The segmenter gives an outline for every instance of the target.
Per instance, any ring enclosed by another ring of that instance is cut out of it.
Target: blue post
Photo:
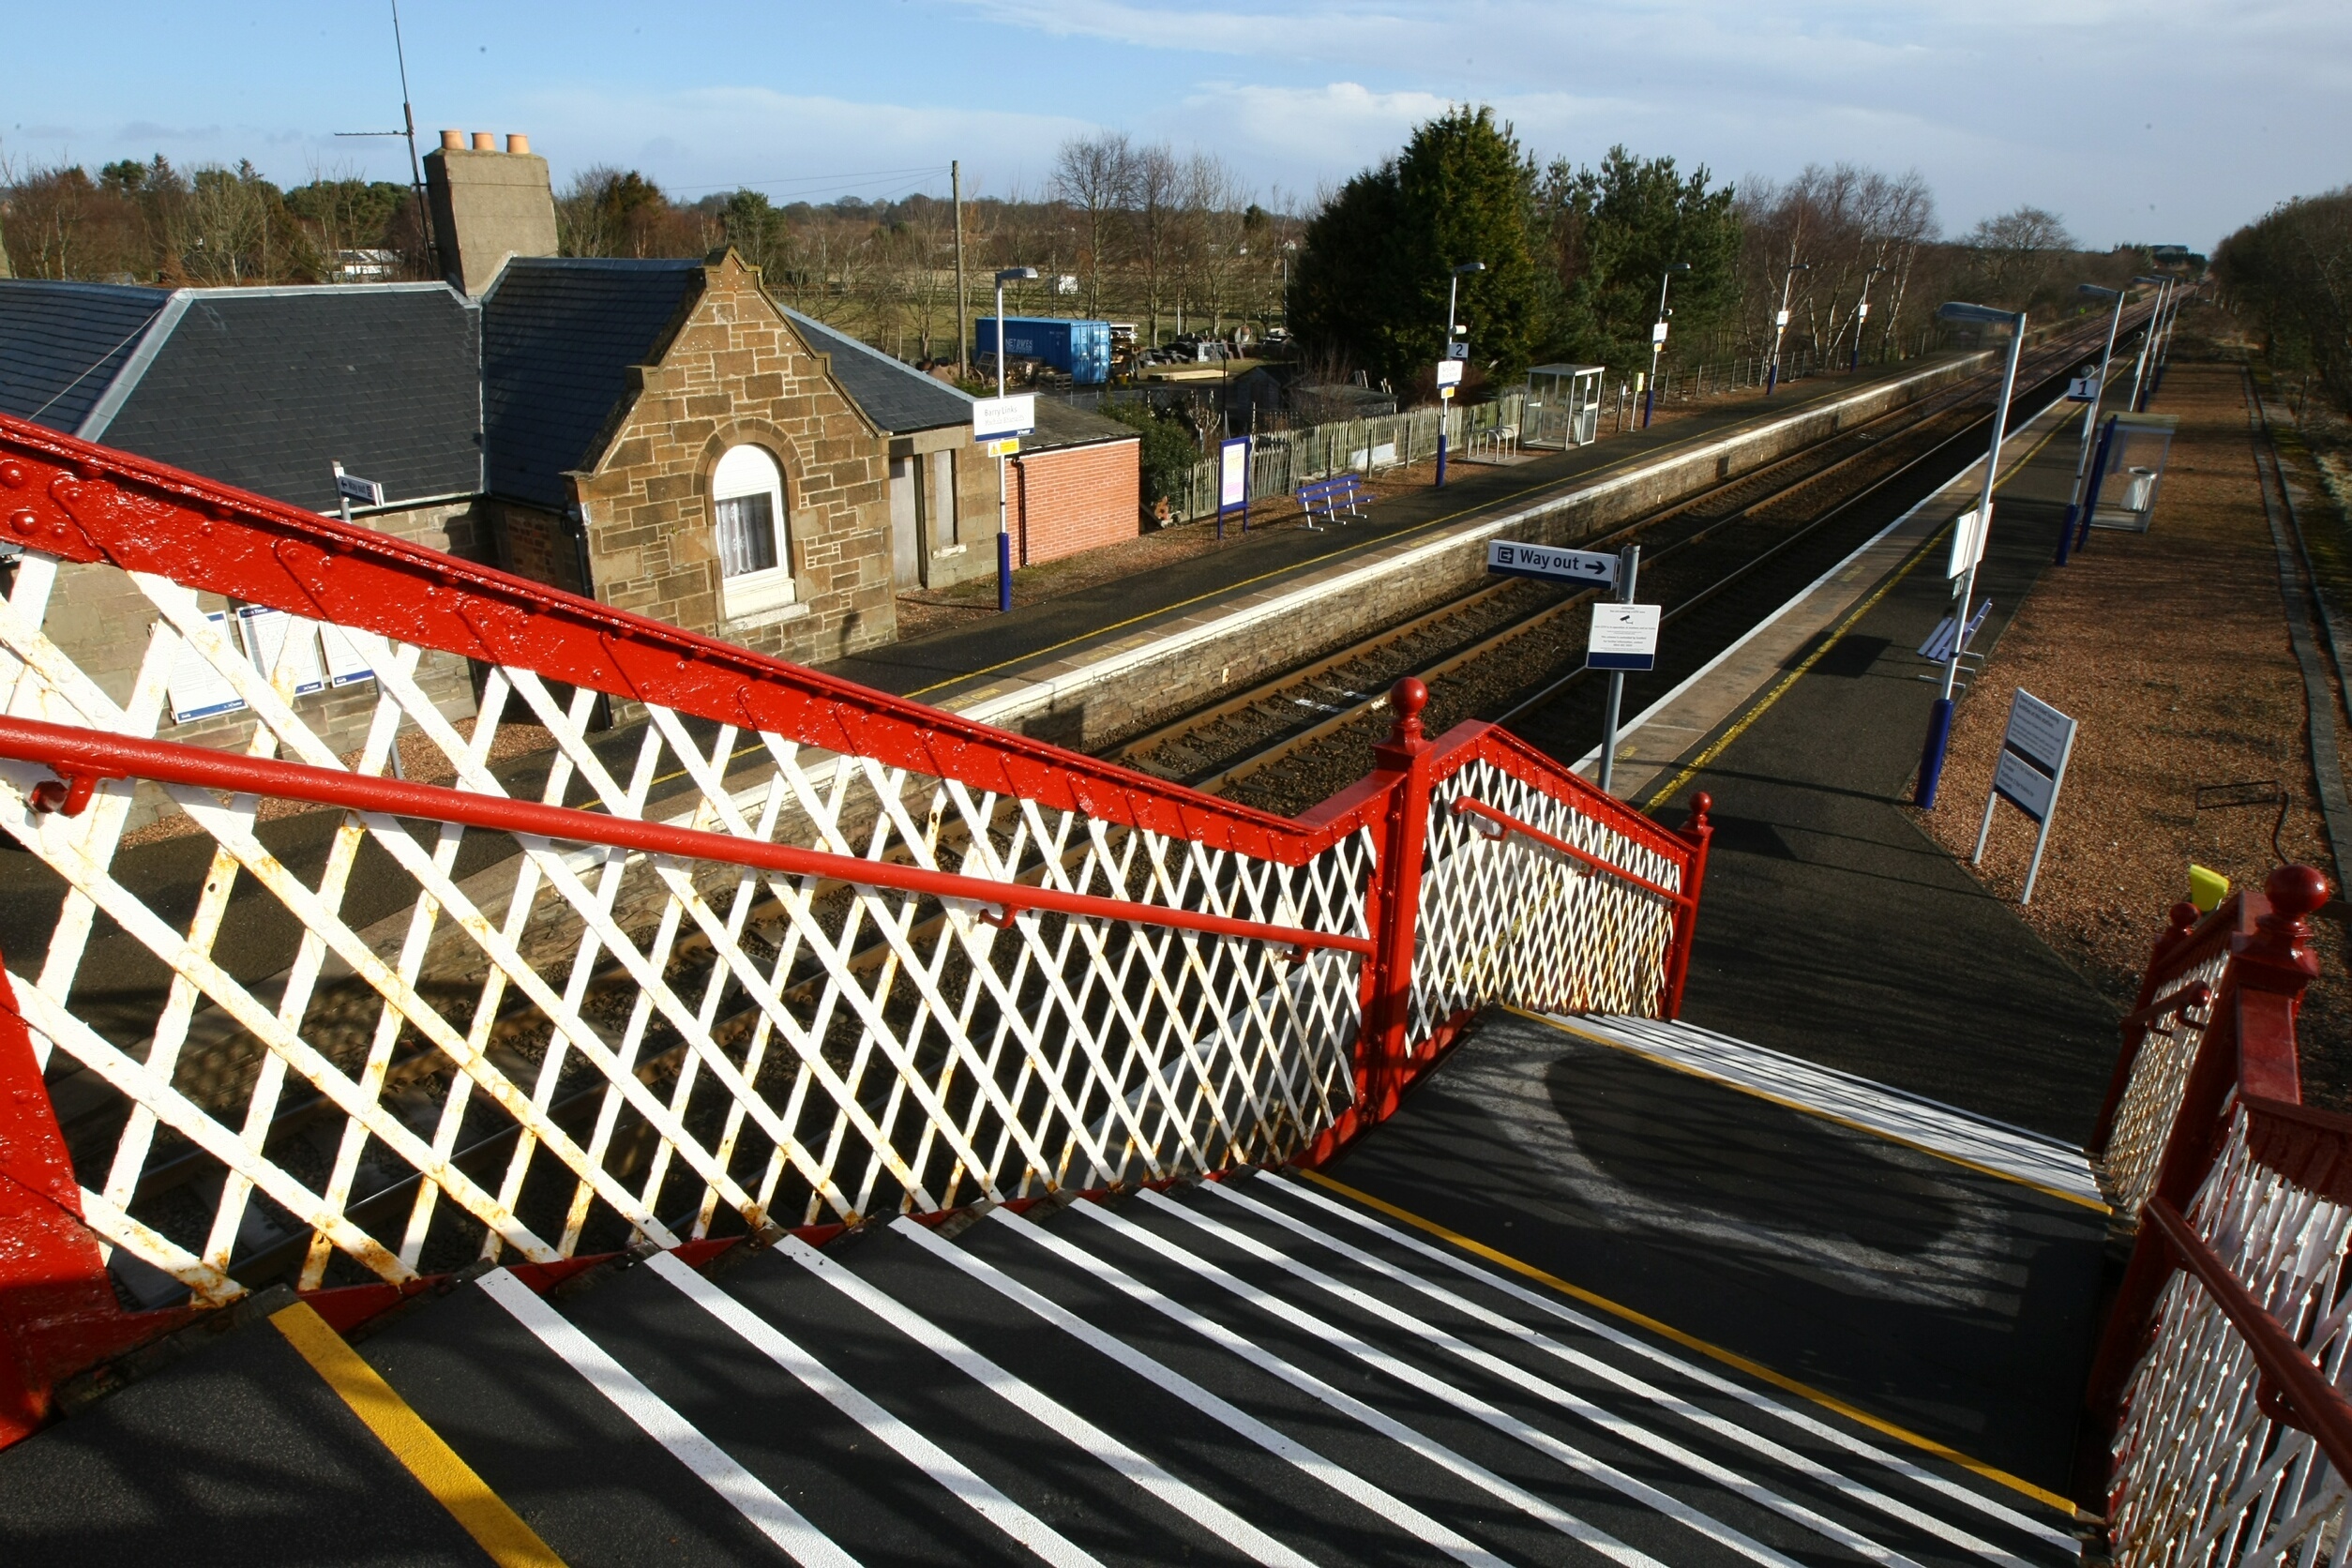
[[[1764,396],[1772,396],[1776,385],[1778,368],[1777,362],[1775,358],[1770,365],[1764,389]]]
[[[1440,413],[1440,426],[1437,444],[1435,477],[1435,488],[1442,488],[1445,483],[1447,448],[1444,417],[1444,408],[1441,402]],[[1367,455],[1367,473],[1369,460]]]
[[[1938,698],[1933,707],[1914,794],[1914,804],[1921,809],[1933,809],[1946,757],[1953,713],[1953,701],[1949,698]]]
[[[2110,415],[2102,431],[2078,520],[2070,514],[2069,526],[2079,524],[2073,542],[2073,549],[2077,551],[2086,547],[2106,466],[2110,444],[2117,427],[2117,415]]]
[[[1012,609],[1011,557],[1011,536],[1009,532],[1000,531],[997,536],[998,609],[1000,612],[1008,612]]]
[[[1646,388],[1642,426],[1645,430],[1650,427],[1654,407],[1656,386],[1653,380]]]

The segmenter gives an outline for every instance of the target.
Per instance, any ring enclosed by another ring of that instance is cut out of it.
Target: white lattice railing
[[[2186,911],[2158,947],[2143,994],[2165,993],[2130,1019],[2107,1116],[2108,1173],[2140,1226],[2089,1386],[2088,1410],[2109,1437],[2103,1490],[2114,1560],[2128,1565],[2281,1562],[2342,1564],[2352,1552],[2344,1517],[2352,1454],[2352,1403],[2346,1400],[2346,1244],[2352,1244],[2352,1119],[2301,1107],[2294,1019],[2302,988],[2316,972],[2306,917],[2328,900],[2326,882],[2305,867],[2287,867],[2193,929]],[[2118,1138],[2137,1152],[2118,1158]]]
[[[110,1254],[115,1288],[144,1306],[221,1302],[266,1282],[399,1287],[487,1256],[548,1264],[606,1251],[1123,1184],[1307,1156],[1366,1121],[1366,1007],[1409,1053],[1461,1010],[1494,1001],[1654,1014],[1668,1005],[1702,858],[1696,843],[1662,830],[1485,725],[1427,742],[1401,701],[1397,765],[1303,820],[1278,819],[788,666],[391,539],[0,420],[0,521],[26,547],[0,604],[0,821],[47,941],[5,953],[20,1035],[45,1077],[86,1224]],[[1430,796],[1486,798],[1679,897],[1677,908],[1423,816]],[[194,691],[248,721],[224,751],[157,738]],[[91,603],[137,630],[133,669],[83,668]],[[1427,863],[1401,892],[1378,896],[1383,871],[1409,842]],[[345,728],[324,726],[324,685]]]
[[[2313,1191],[2259,1157],[2249,1136],[2255,1116],[2277,1137],[2283,1113],[2233,1107],[2226,1142],[2189,1213],[2177,1222],[2169,1207],[2150,1214],[2206,1248],[2201,1263],[2226,1273],[2216,1282],[2185,1268],[2165,1284],[2156,1308],[2154,1338],[2131,1384],[2123,1425],[2117,1440],[2111,1538],[2118,1561],[2132,1564],[2278,1562],[2343,1564],[2352,1546],[2344,1530],[2346,1484],[2313,1430],[2327,1415],[2291,1411],[2278,1380],[2266,1373],[2245,1324],[2251,1312],[2269,1319],[2283,1350],[2301,1358],[2330,1391],[2346,1388],[2346,1244],[2352,1241],[2352,1207],[2331,1193]],[[2229,1312],[2215,1284],[2243,1291],[2239,1314]],[[2338,1428],[2352,1436],[2352,1424],[2342,1411]],[[2339,1139],[2341,1127],[2314,1131]]]

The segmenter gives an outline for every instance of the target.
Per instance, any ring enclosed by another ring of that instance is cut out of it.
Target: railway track
[[[1594,593],[1515,580],[1477,588],[1266,682],[1129,739],[1108,753],[1119,761],[1288,815],[1362,774],[1385,726],[1386,690],[1401,676],[1417,675],[1431,686],[1431,732],[1467,717],[1537,720],[1547,733],[1598,735],[1600,686],[1581,670],[1587,624],[1580,611]],[[1762,605],[1773,607],[1966,464],[1982,448],[1997,374],[1988,371],[1584,541],[1587,549],[1643,545],[1642,597],[1664,604],[1679,664],[1695,668],[1745,633]],[[2067,375],[2098,338],[2075,332],[2028,351],[2013,412]]]

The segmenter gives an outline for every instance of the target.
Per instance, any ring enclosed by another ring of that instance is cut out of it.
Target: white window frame
[[[735,621],[791,606],[797,598],[790,548],[790,531],[780,466],[771,453],[758,445],[743,444],[729,448],[715,466],[711,481],[711,522],[716,549],[718,504],[724,501],[764,495],[768,497],[775,534],[776,567],[725,576],[722,554],[721,609],[724,620]]]

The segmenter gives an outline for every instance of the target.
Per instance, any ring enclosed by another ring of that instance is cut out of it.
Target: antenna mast
[[[438,252],[421,175],[421,163],[418,155],[397,1],[389,0],[395,36],[396,54],[402,89],[404,128],[412,163],[412,181],[421,234],[430,257],[437,261]]]

